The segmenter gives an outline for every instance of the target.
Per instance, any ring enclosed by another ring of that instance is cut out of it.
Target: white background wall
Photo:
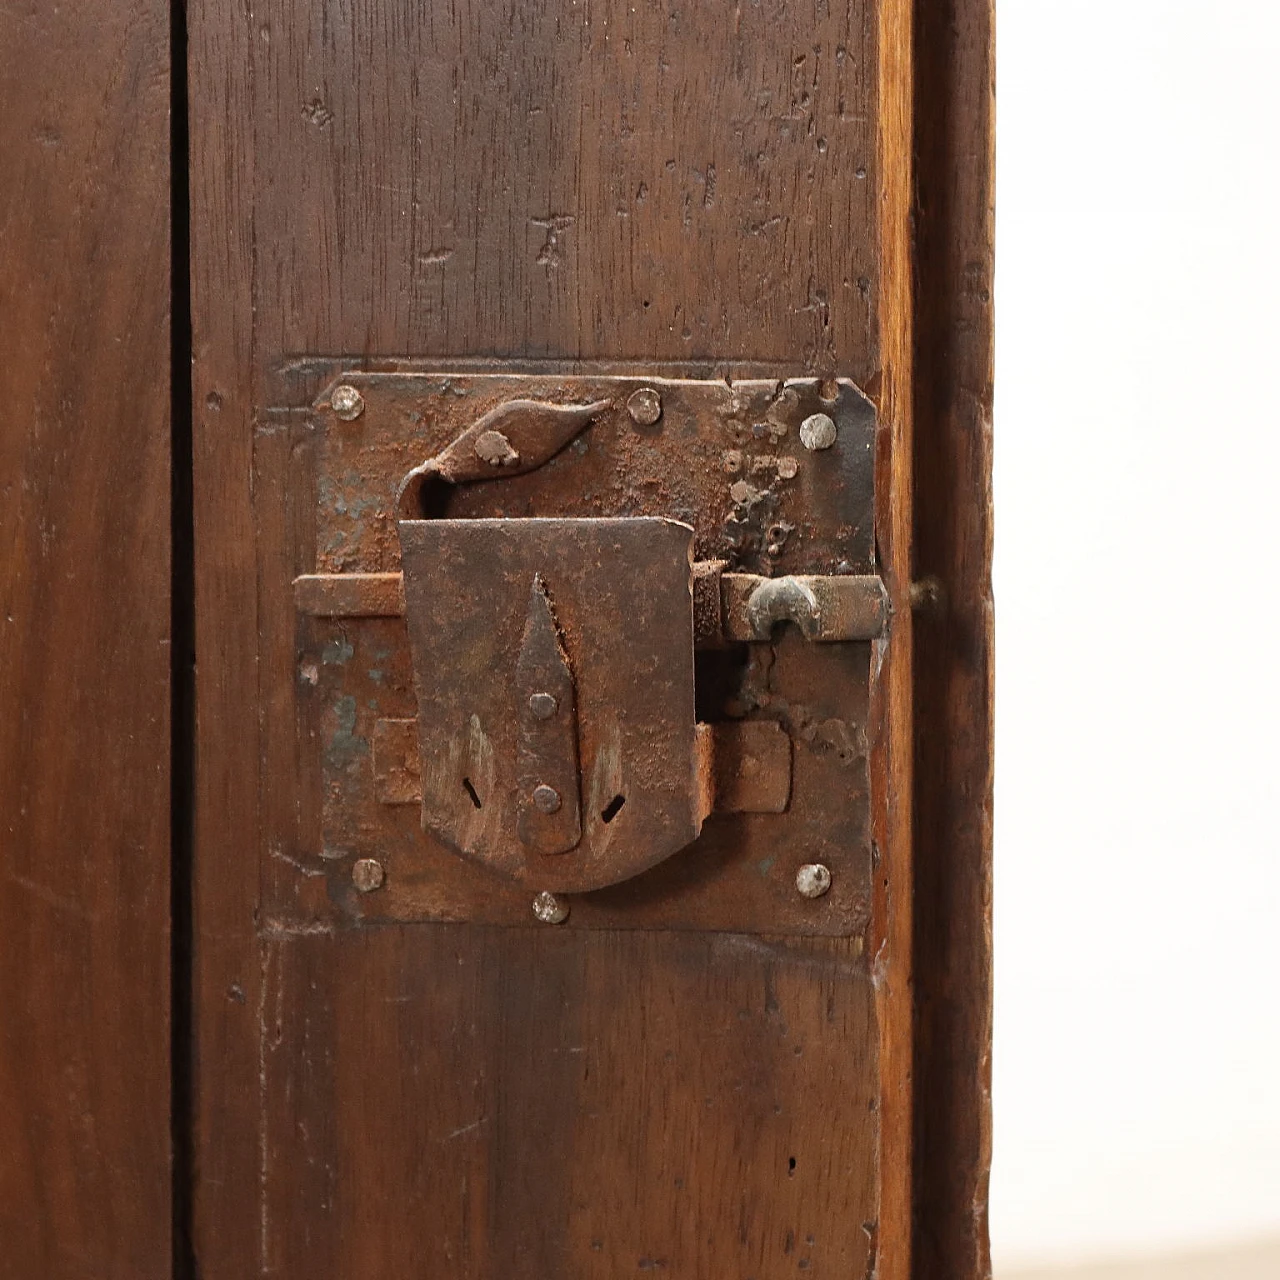
[[[998,86],[996,511],[997,515],[996,1137],[992,1208],[997,1265],[1129,1254],[1280,1232],[1280,648],[1276,627],[1280,577],[1280,4],[1258,0],[999,0]]]

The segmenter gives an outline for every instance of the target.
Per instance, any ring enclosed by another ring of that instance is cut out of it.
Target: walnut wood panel
[[[271,0],[254,8],[252,114],[261,153],[255,209],[259,254],[259,361],[272,354],[462,355],[691,361],[768,360],[867,380],[874,371],[880,257],[877,239],[877,38],[878,6],[870,0],[830,7],[769,0],[727,11],[716,4],[572,4],[564,0],[510,0],[468,6],[361,0],[347,7]]]
[[[90,6],[9,6],[0,17],[6,64],[0,94],[5,177],[0,193],[0,406],[0,986],[0,1276],[134,1280],[170,1274],[169,983],[170,392],[169,381],[169,10],[156,0]]]
[[[196,926],[196,1245],[204,1277],[305,1276],[611,1277],[638,1269],[685,1277],[906,1276],[910,1257],[910,656],[906,598],[910,545],[910,18],[902,0],[814,6],[771,0],[748,6],[516,3],[471,6],[364,0],[345,6],[274,0],[246,9],[205,2],[191,7],[199,758]],[[293,653],[263,616],[295,530],[253,516],[254,453],[295,426],[278,371],[291,360],[304,387],[308,358],[600,359],[717,375],[769,365],[852,377],[879,399],[883,569],[900,619],[875,692],[876,890],[867,934],[840,940],[392,925],[347,932],[282,925],[258,913],[258,862],[288,856],[263,838],[301,798],[258,767],[261,726],[292,715]]]

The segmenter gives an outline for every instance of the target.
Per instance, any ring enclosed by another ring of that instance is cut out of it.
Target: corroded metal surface
[[[702,824],[695,732],[693,639],[688,525],[652,517],[612,520],[414,520],[401,523],[409,635],[417,696],[424,826],[469,857],[533,889],[582,892],[635,876],[695,840]],[[536,717],[529,700],[538,693],[550,694],[558,708],[544,720]],[[538,788],[556,792],[560,805],[538,805]]]
[[[264,877],[264,910],[282,927],[332,927],[385,920],[465,920],[539,928],[530,894],[559,884],[498,876],[422,826],[418,694],[402,597],[399,493],[402,477],[469,439],[468,479],[439,485],[418,500],[423,514],[464,522],[542,517],[613,518],[662,517],[691,527],[699,622],[694,697],[695,812],[711,811],[691,844],[623,883],[588,892],[556,893],[572,910],[563,928],[702,928],[774,933],[858,934],[869,920],[872,863],[868,819],[866,723],[871,642],[815,644],[792,625],[769,623],[769,639],[740,644],[748,580],[786,576],[864,578],[875,574],[872,532],[874,414],[867,399],[848,382],[724,382],[582,374],[359,372],[337,368],[307,417],[293,418],[287,438],[263,437],[255,486],[260,503],[279,502],[277,520],[290,530],[295,601],[263,600],[264,609],[296,608],[298,831],[276,836]],[[497,431],[523,462],[532,446],[513,423],[488,416],[518,400],[591,411],[587,422],[567,425],[550,455],[524,473],[484,431]],[[583,683],[597,666],[645,688],[623,637],[580,666],[561,593],[550,576],[546,586],[577,690],[582,776],[591,772]],[[532,571],[510,593],[513,620],[500,678],[514,689],[532,587]],[[831,447],[810,451],[800,443],[799,424],[820,412],[838,425]],[[832,887],[819,899],[798,893],[795,875],[808,863],[830,868]],[[339,384],[356,388],[365,407],[353,421],[333,413],[327,396]],[[359,858],[376,858],[386,871],[377,893],[360,893],[351,880]],[[875,602],[864,587],[840,584],[862,602],[839,624],[871,631]],[[489,564],[460,586],[464,596],[493,597],[498,571]],[[510,857],[560,864],[576,854],[531,852],[513,826]],[[585,782],[581,794],[583,831],[602,814]],[[513,761],[521,711],[514,700],[509,715]],[[287,749],[272,736],[264,748],[282,760]]]
[[[424,489],[434,478],[453,485],[495,478],[517,476],[541,467],[612,405],[609,399],[587,404],[552,404],[545,401],[518,399],[499,404],[466,428],[442,450],[409,472],[399,492],[401,514],[411,518],[424,515]]]
[[[713,792],[702,804],[708,813],[783,813],[787,809],[791,788],[792,739],[775,720],[740,720],[697,725],[696,742],[700,769],[709,772]],[[420,806],[422,798],[417,719],[377,721],[373,731],[373,772],[377,799],[380,804]]]
[[[768,641],[776,624],[790,620],[809,638],[823,643],[877,639],[886,632],[889,621],[888,597],[881,579],[875,575],[791,575],[769,578],[754,574],[726,574],[724,561],[696,561],[692,567],[696,646],[716,647],[726,642]],[[405,610],[400,574],[345,573],[300,575],[294,582],[296,608],[315,617],[370,617],[401,616]]]
[[[299,575],[294,581],[295,606],[302,613],[317,617],[389,617],[402,616],[404,612],[403,580],[400,572],[388,573],[340,573]]]
[[[777,721],[770,720],[725,721],[709,728],[714,764],[714,807],[721,813],[784,813],[790,801],[792,740]]]
[[[746,574],[721,575],[722,626],[725,637],[736,641],[769,640],[775,626],[790,621],[808,638],[817,642],[839,642],[875,639],[883,634],[888,624],[888,597],[880,577],[873,575],[788,575],[772,578]]]
[[[582,839],[577,702],[573,674],[542,574],[536,573],[530,590],[528,611],[519,655],[515,665],[514,712],[517,725],[517,829],[520,842],[535,855],[561,854],[576,850]],[[428,666],[429,676],[423,673],[419,662],[414,683],[420,690],[425,679],[441,679],[443,673]],[[422,724],[421,739],[434,736],[440,727]],[[507,672],[492,672],[492,682],[500,682]]]

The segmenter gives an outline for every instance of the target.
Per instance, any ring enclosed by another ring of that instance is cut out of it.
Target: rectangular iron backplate
[[[848,380],[708,380],[587,374],[336,370],[302,412],[285,412],[256,436],[255,499],[259,513],[265,681],[274,681],[263,732],[264,918],[271,927],[310,930],[392,921],[446,921],[570,928],[687,928],[775,934],[860,935],[869,922],[871,894],[868,711],[873,649],[888,633],[887,609],[874,562],[874,406]]]

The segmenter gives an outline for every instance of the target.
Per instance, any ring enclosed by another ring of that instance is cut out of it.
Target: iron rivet
[[[504,433],[494,430],[482,432],[476,439],[473,447],[476,456],[491,466],[508,467],[518,465],[520,456]]]
[[[352,881],[357,890],[363,893],[373,892],[381,887],[385,881],[385,872],[381,862],[371,858],[361,858],[354,863],[352,869]]]
[[[359,417],[364,412],[365,404],[363,396],[356,388],[348,384],[342,384],[334,389],[330,402],[332,410],[338,418],[347,421],[351,421]]]
[[[808,416],[801,424],[800,435],[803,445],[810,450],[824,450],[831,447],[837,439],[837,427],[833,419],[824,412]]]
[[[628,412],[634,423],[640,426],[652,426],[658,422],[662,412],[662,406],[659,394],[651,388],[641,388],[634,392],[627,401]]]
[[[529,697],[529,708],[534,717],[540,720],[545,720],[554,715],[558,708],[558,702],[554,695],[546,692],[536,692]]]
[[[544,784],[539,784],[533,790],[533,801],[538,810],[545,814],[553,814],[560,809],[562,802],[560,794],[551,786]]]
[[[547,924],[556,925],[563,923],[569,916],[569,906],[550,892],[545,891],[538,894],[533,901],[532,907],[535,917],[540,921]]]
[[[822,864],[804,864],[797,872],[795,880],[797,889],[802,896],[810,899],[819,898],[828,892],[832,883],[831,873],[828,867]]]

